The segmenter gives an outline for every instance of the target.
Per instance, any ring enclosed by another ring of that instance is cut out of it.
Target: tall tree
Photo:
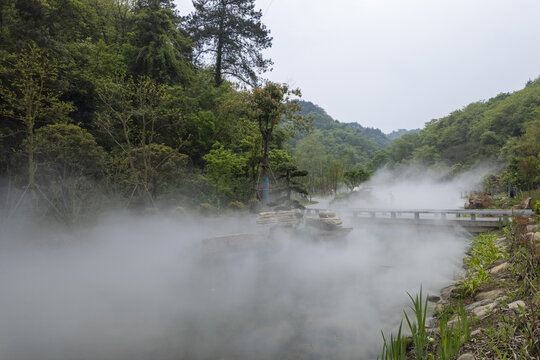
[[[67,115],[74,110],[72,105],[60,100],[60,92],[54,88],[54,83],[58,77],[58,71],[56,62],[52,60],[32,42],[20,53],[11,54],[4,65],[0,66],[1,81],[0,86],[0,97],[2,103],[0,110],[4,116],[18,120],[25,128],[28,175],[28,186],[31,190],[35,187],[35,174],[36,170],[34,158],[34,131],[37,121],[59,122],[67,121]]]
[[[300,114],[300,106],[297,100],[292,99],[291,96],[301,96],[300,90],[296,89],[289,89],[288,85],[269,82],[262,88],[254,88],[251,93],[251,116],[258,124],[262,138],[263,146],[262,171],[263,183],[263,203],[268,203],[269,180],[269,171],[270,167],[269,158],[269,147],[273,132],[277,125],[281,122],[284,117],[288,118],[296,129],[302,129],[308,126],[309,119]]]
[[[252,86],[257,86],[259,82],[257,74],[266,71],[272,64],[272,60],[263,58],[261,51],[271,46],[272,39],[269,35],[270,31],[261,23],[262,11],[255,11],[255,0],[193,0],[195,11],[190,15],[189,26],[192,33],[192,37],[196,44],[196,60],[202,63],[206,60],[213,61],[216,87],[222,84],[224,75],[228,75]]]
[[[132,64],[134,74],[148,76],[157,81],[163,83],[176,84],[180,83],[185,84],[191,77],[190,59],[191,55],[191,41],[179,30],[180,18],[174,11],[174,4],[169,0],[142,0],[136,5],[133,44],[136,48]]]

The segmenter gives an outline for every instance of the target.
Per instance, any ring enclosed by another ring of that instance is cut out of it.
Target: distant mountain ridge
[[[412,134],[420,132],[421,129],[419,128],[417,129],[410,129],[412,130],[401,129],[395,130],[388,134],[386,134],[387,138],[388,138],[392,141],[400,138],[405,135],[410,134]]]
[[[313,124],[315,129],[326,130],[348,127],[360,132],[365,138],[373,140],[378,146],[383,147],[389,146],[392,141],[399,138],[405,134],[416,133],[420,131],[420,129],[411,129],[413,130],[399,129],[387,134],[384,133],[378,128],[365,127],[356,122],[346,123],[333,119],[323,108],[309,101],[299,101],[302,108],[302,115],[309,115],[313,117]]]

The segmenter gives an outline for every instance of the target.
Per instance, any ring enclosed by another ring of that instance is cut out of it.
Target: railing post
[[[504,226],[508,226],[509,219],[508,215],[504,215],[503,218],[503,224]]]
[[[441,213],[440,214],[441,219],[446,219],[446,213],[443,212]]]
[[[396,218],[396,212],[391,212],[391,218],[394,219]]]
[[[471,213],[471,219],[472,221],[476,220],[476,214],[475,213]]]
[[[414,217],[417,221],[420,217],[420,213],[418,212],[414,212]]]

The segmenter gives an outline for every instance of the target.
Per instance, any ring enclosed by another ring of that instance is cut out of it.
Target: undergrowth
[[[498,247],[496,245],[496,236],[492,234],[481,234],[473,238],[469,254],[464,261],[467,267],[464,277],[460,280],[459,285],[462,295],[467,296],[474,296],[482,284],[492,281],[489,272],[489,267],[497,260],[507,258],[507,253]]]

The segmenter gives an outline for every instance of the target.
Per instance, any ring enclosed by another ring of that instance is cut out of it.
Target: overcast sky
[[[272,31],[273,45],[266,55],[274,60],[273,71],[263,76],[277,82],[286,82],[302,90],[303,98],[321,106],[334,118],[343,122],[357,122],[364,126],[379,128],[385,132],[401,128],[417,128],[434,118],[439,118],[474,101],[489,99],[501,92],[509,92],[521,89],[529,79],[534,79],[540,75],[540,0],[256,0],[257,5],[263,12],[263,23]],[[176,0],[180,14],[192,11],[191,0]]]

